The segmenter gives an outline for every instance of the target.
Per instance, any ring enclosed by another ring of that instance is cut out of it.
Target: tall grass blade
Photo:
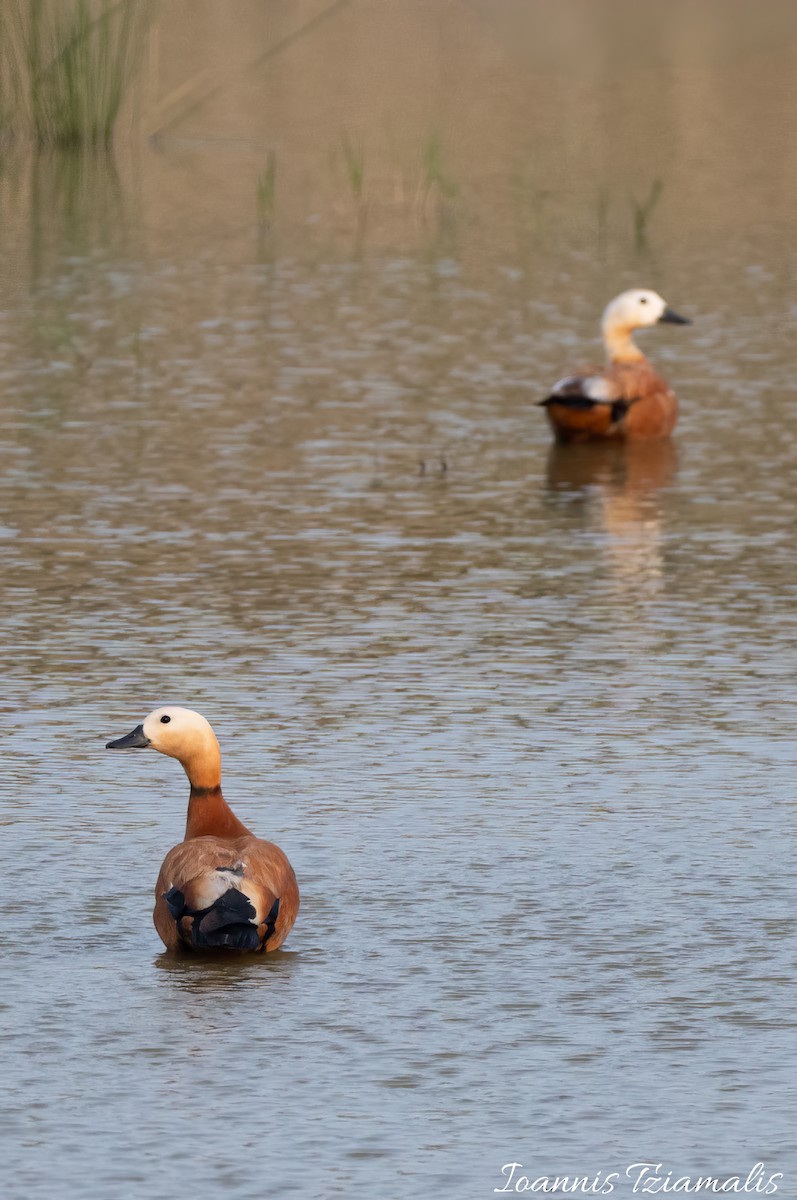
[[[257,175],[256,190],[256,204],[258,224],[264,230],[270,228],[274,216],[276,196],[277,162],[276,152],[272,150],[268,153],[265,169]]]
[[[353,142],[347,132],[342,138],[342,149],[348,182],[353,198],[359,206],[363,200],[365,176],[365,154],[364,147],[361,141]]]
[[[444,199],[453,199],[459,194],[459,187],[449,175],[444,171],[443,164],[442,146],[438,134],[432,134],[426,143],[423,152],[424,184],[427,194],[435,188]]]
[[[652,183],[647,198],[640,203],[632,194],[630,201],[634,217],[635,239],[637,248],[643,248],[647,242],[647,226],[660,200],[664,187],[664,182],[659,178],[655,178]]]

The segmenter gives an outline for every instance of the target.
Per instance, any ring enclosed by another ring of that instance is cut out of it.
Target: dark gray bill
[[[150,745],[150,741],[144,733],[142,724],[129,733],[120,738],[106,744],[106,749],[144,748]]]
[[[692,323],[691,319],[681,316],[668,307],[664,312],[659,319],[659,323],[669,323],[681,325],[691,324]]]

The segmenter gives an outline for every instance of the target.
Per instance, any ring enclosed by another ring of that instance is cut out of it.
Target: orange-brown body
[[[645,358],[627,363],[613,363],[604,368],[584,368],[583,377],[603,377],[616,397],[613,402],[595,403],[584,407],[574,406],[553,397],[544,402],[548,419],[558,442],[568,443],[610,439],[634,441],[668,437],[674,430],[678,417],[678,398]]]
[[[167,949],[193,948],[192,930],[194,918],[190,913],[206,910],[218,899],[220,874],[246,895],[257,915],[256,924],[261,951],[274,951],[284,942],[296,919],[299,907],[299,892],[294,872],[285,854],[273,843],[257,838],[234,816],[218,788],[191,794],[185,840],[168,852],[161,867],[155,890],[154,925]],[[187,912],[177,921],[169,910],[165,896],[173,887],[183,893]],[[277,899],[279,904],[276,920],[273,924],[267,919]],[[229,876],[222,875],[224,867],[232,868]],[[235,867],[244,868],[240,877],[234,873]]]

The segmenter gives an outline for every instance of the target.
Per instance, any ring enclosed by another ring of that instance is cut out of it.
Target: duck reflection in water
[[[167,949],[156,955],[152,963],[176,988],[198,994],[205,992],[226,992],[258,985],[258,980],[263,980],[263,971],[268,971],[270,980],[287,976],[298,963],[300,955],[293,950],[272,950],[263,965],[243,955],[238,958],[219,959],[217,954],[192,954],[191,958],[169,953]],[[202,962],[202,971],[196,971],[196,962]]]
[[[550,494],[567,494],[584,505],[589,517],[607,534],[605,546],[610,575],[623,593],[658,590],[663,574],[661,493],[674,481],[678,466],[677,448],[670,440],[652,442],[620,443],[552,444],[547,463],[546,486]]]

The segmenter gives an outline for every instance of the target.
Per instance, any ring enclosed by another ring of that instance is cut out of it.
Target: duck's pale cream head
[[[184,767],[193,786],[200,788],[212,788],[220,785],[220,752],[217,739],[208,721],[199,713],[182,707],[169,705],[157,709],[150,713],[143,722],[128,734],[106,744],[106,749],[152,748],[164,754],[178,759]]]
[[[665,300],[654,291],[645,289],[632,289],[621,294],[611,301],[604,312],[602,322],[603,335],[610,361],[634,360],[643,357],[629,336],[633,331],[660,323],[691,324],[690,319],[681,316],[669,308]]]

